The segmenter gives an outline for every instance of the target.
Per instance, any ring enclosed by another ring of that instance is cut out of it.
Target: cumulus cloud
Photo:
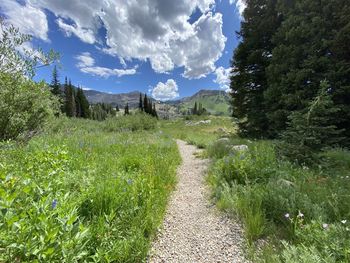
[[[229,0],[230,4],[235,4],[236,7],[240,15],[241,17],[246,7],[246,5],[245,0]]]
[[[7,21],[19,29],[21,33],[28,34],[45,41],[49,41],[48,36],[48,24],[46,15],[40,8],[36,8],[28,4],[22,5],[17,2],[13,0],[1,0],[0,10],[4,14]]]
[[[153,97],[154,98],[158,100],[165,101],[174,99],[178,97],[179,95],[178,91],[178,87],[176,81],[172,79],[168,79],[165,83],[160,82],[152,89],[150,91]]]
[[[92,55],[88,52],[84,52],[79,55],[75,57],[78,61],[76,65],[79,69],[81,72],[89,74],[106,78],[113,76],[122,77],[120,76],[129,75],[133,75],[137,73],[137,65],[133,68],[129,69],[113,69],[104,67],[96,66],[95,64],[95,60],[90,56]]]
[[[123,61],[135,58],[144,61],[150,61],[151,65],[155,72],[164,73],[171,71],[176,67],[184,67],[183,76],[190,79],[203,77],[215,70],[214,64],[222,54],[225,46],[226,38],[222,32],[222,14],[210,12],[216,0],[135,0],[131,1],[119,0],[87,0],[83,1],[73,0],[62,0],[58,1],[46,0],[27,0],[33,7],[48,9],[58,17],[57,22],[62,30],[68,35],[74,34],[83,41],[90,44],[97,42],[99,28],[103,26],[106,30],[106,45],[101,49],[106,53],[114,56]],[[195,22],[190,22],[190,17],[198,9],[203,13]]]
[[[223,67],[218,67],[215,71],[216,79],[213,81],[218,84],[219,84],[220,88],[226,91],[227,93],[230,89],[229,88],[230,80],[230,76],[231,68],[224,69],[226,68]]]

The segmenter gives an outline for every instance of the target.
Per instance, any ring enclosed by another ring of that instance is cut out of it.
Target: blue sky
[[[53,49],[61,54],[59,73],[62,83],[65,76],[71,79],[72,83],[90,89],[113,93],[123,93],[137,90],[148,93],[157,99],[168,100],[191,95],[201,89],[227,89],[230,60],[238,41],[234,32],[239,30],[240,14],[245,6],[242,0],[223,0],[219,1],[209,0],[133,0],[129,1],[119,0],[63,0],[59,1],[45,0],[0,0],[0,12],[11,23],[25,33],[33,35],[31,47],[39,46],[46,50]],[[35,80],[43,79],[49,82],[51,78],[52,66],[38,70]]]

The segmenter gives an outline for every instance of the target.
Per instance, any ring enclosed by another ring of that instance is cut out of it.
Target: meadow
[[[158,133],[156,119],[141,115],[123,117],[102,122],[75,119],[59,118],[51,122],[44,132],[25,143],[10,141],[0,143],[0,262],[140,262],[145,259],[154,233],[161,223],[168,197],[176,182],[176,167],[181,162],[176,144],[169,136]]]
[[[324,263],[343,262],[350,262],[350,152],[344,149],[326,149],[317,155],[319,163],[315,165],[299,165],[282,158],[278,151],[278,141],[251,140],[240,138],[236,133],[235,124],[231,118],[219,117],[196,117],[191,120],[178,120],[161,123],[162,129],[175,137],[180,138],[205,150],[202,157],[209,157],[212,161],[207,181],[212,190],[212,197],[218,208],[224,211],[235,220],[239,220],[242,225],[246,241],[246,255],[254,262],[275,263],[320,262]],[[234,150],[232,145],[247,145],[249,149],[241,152]],[[210,123],[204,124],[199,124],[200,120],[212,119]],[[221,137],[227,138],[220,141]]]
[[[273,141],[239,139],[232,117],[196,116],[173,120],[157,120],[149,116],[137,114],[115,118],[100,122],[90,120],[59,118],[52,120],[41,133],[27,142],[15,141],[2,142],[0,146],[0,227],[0,262],[143,262],[147,257],[151,241],[162,222],[169,195],[176,185],[176,169],[181,160],[174,139],[182,139],[205,150],[200,157],[211,158],[211,167],[206,179],[212,190],[213,202],[235,220],[239,220],[243,227],[247,246],[246,253],[253,262],[279,263],[314,262],[350,262],[350,153],[342,149],[328,149],[319,155],[320,162],[318,166],[300,166],[280,158]],[[232,145],[246,144],[250,149],[240,152],[232,149]]]

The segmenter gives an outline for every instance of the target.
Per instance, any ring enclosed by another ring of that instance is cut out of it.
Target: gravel
[[[231,262],[239,263],[246,262],[243,256],[242,249],[243,242],[242,233],[240,226],[217,211],[214,205],[209,202],[209,190],[205,183],[204,176],[209,164],[208,160],[198,159],[193,155],[198,151],[196,147],[189,145],[182,141],[178,140],[177,142],[183,161],[182,165],[178,168],[178,183],[177,188],[172,195],[168,207],[163,226],[153,244],[148,261],[149,262]]]

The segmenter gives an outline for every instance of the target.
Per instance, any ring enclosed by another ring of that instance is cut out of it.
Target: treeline
[[[103,103],[99,103],[90,105],[86,97],[82,88],[77,88],[72,85],[71,80],[68,80],[65,76],[65,82],[62,90],[62,86],[59,81],[58,76],[58,72],[56,66],[54,66],[52,76],[52,80],[50,85],[52,93],[59,98],[61,106],[60,108],[62,113],[66,114],[68,117],[87,118],[100,121],[104,120],[109,116],[115,116],[117,111],[119,111],[118,105],[115,109],[109,104]]]
[[[139,104],[139,109],[140,111],[150,115],[154,117],[158,118],[158,115],[156,109],[155,104],[154,102],[153,104],[151,99],[147,97],[147,94],[142,95],[142,93],[140,93]]]
[[[241,41],[234,53],[232,62],[231,87],[233,115],[239,119],[239,128],[241,135],[258,138],[277,138],[282,137],[288,141],[291,135],[299,137],[299,142],[307,146],[309,140],[318,145],[328,146],[341,145],[350,146],[350,6],[348,0],[294,0],[290,1],[270,0],[246,0],[247,6],[244,12],[240,30],[237,34]]]
[[[192,114],[195,115],[203,115],[207,114],[207,110],[203,107],[202,103],[199,102],[197,105],[197,102],[195,102],[193,109],[191,111]]]

